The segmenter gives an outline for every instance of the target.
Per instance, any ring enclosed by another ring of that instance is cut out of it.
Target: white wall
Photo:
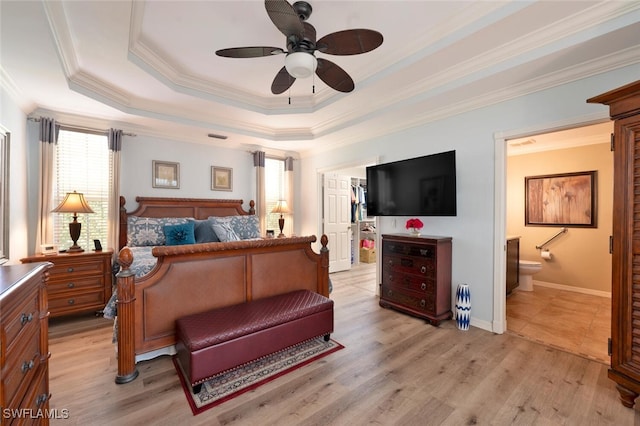
[[[10,132],[10,208],[9,219],[10,223],[9,230],[10,237],[9,252],[9,264],[15,264],[19,263],[20,258],[28,256],[27,207],[27,183],[28,175],[27,171],[26,136],[26,116],[21,110],[18,105],[4,88],[0,88],[0,124]]]
[[[136,206],[135,196],[158,197],[204,198],[238,199],[244,200],[244,208],[248,210],[250,201],[255,197],[255,174],[252,155],[249,151],[228,149],[215,146],[182,142],[145,136],[123,136],[122,159],[121,193],[127,199],[126,208],[131,212]],[[180,189],[152,188],[152,160],[175,162],[180,163]],[[211,166],[229,167],[233,169],[233,191],[212,191],[211,186]]]
[[[496,161],[504,162],[504,158],[495,159],[495,133],[525,133],[529,129],[553,128],[556,123],[574,120],[579,122],[607,115],[607,107],[587,104],[586,99],[635,80],[640,73],[640,64],[619,70],[539,92],[390,135],[302,159],[300,180],[302,188],[318,188],[318,171],[337,165],[356,161],[372,151],[378,153],[381,163],[456,149],[458,215],[454,217],[437,217],[421,218],[425,224],[424,233],[453,237],[452,298],[458,283],[469,283],[472,296],[472,325],[491,330],[494,317],[494,290],[496,278],[494,272],[494,237],[504,233],[504,229],[496,231],[494,217],[496,213],[494,200]],[[300,226],[303,234],[319,234],[319,196],[311,191],[301,192],[300,197],[303,215]],[[380,233],[404,232],[405,218],[381,217],[378,228]]]

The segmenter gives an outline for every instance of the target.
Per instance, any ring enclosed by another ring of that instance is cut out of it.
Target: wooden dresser
[[[48,282],[48,300],[51,317],[102,310],[111,296],[112,288],[112,276],[111,265],[113,250],[105,250],[103,251],[89,251],[77,253],[62,253],[54,255],[36,255],[21,259],[22,263],[40,262],[45,260],[53,263]]]
[[[601,103],[609,106],[611,118],[615,119],[614,128],[613,147],[614,155],[613,224],[612,241],[610,245],[612,253],[611,339],[610,344],[611,366],[607,374],[617,385],[622,404],[628,407],[633,407],[636,399],[640,394],[640,228],[640,140],[640,81],[635,82],[587,100],[590,103]]]
[[[452,296],[451,291],[451,237],[429,236],[411,236],[407,234],[384,234],[382,238],[382,279],[380,295],[380,306],[393,308],[425,319],[435,326],[439,325],[441,321],[452,318],[451,303]]]
[[[46,290],[47,269],[51,267],[51,263],[36,263],[38,264],[3,266],[0,270],[0,424],[5,425],[48,424],[48,418],[37,418],[38,410],[48,410],[49,405],[48,340],[48,314]]]

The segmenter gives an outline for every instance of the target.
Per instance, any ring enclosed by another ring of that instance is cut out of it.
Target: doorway
[[[607,248],[596,249],[601,241],[606,241],[612,230],[613,156],[609,149],[609,135],[613,130],[612,121],[530,135],[505,141],[505,227],[507,236],[518,236],[521,244],[520,259],[540,262],[542,270],[533,276],[534,282],[533,292],[517,287],[508,297],[505,290],[505,319],[506,331],[608,364],[607,341],[610,334],[611,310],[611,260]],[[526,226],[524,219],[525,200],[524,177],[587,170],[597,170],[597,229],[568,227],[568,231],[547,246],[554,255],[549,259],[542,259],[538,246],[561,228],[555,227]],[[590,263],[600,265],[599,270],[588,271]]]
[[[325,182],[326,176],[332,175],[345,176],[362,180],[366,177],[366,167],[370,165],[375,165],[378,161],[378,157],[357,160],[351,163],[347,163],[324,169],[318,170],[318,182],[320,187],[318,192],[319,196],[319,212],[320,222],[319,227],[324,233],[327,228],[326,211],[325,213],[326,201],[325,203],[326,195]],[[356,247],[351,248],[351,242],[353,238],[358,238],[358,235],[353,233],[354,225],[350,223],[349,242],[349,269],[351,265],[351,254]],[[374,217],[370,221],[375,228],[376,221]],[[338,272],[330,267],[330,273]],[[378,240],[373,243],[377,246]],[[376,267],[376,277],[378,272]]]

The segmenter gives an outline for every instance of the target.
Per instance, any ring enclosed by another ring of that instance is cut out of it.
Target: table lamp
[[[286,237],[284,236],[283,231],[285,220],[283,216],[283,214],[287,213],[291,213],[285,200],[279,200],[274,208],[271,212],[272,213],[280,213],[280,217],[278,223],[279,223],[280,233],[277,238],[279,238]]]
[[[81,223],[77,221],[77,217],[78,213],[94,213],[86,201],[82,193],[78,193],[74,191],[71,193],[67,193],[64,199],[52,212],[61,213],[73,213],[73,221],[69,223],[69,228],[70,234],[73,244],[66,252],[82,252],[84,251],[77,243],[81,233]]]

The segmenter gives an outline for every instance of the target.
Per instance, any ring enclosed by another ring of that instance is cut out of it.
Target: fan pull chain
[[[315,94],[315,74],[314,72],[312,79],[313,79],[312,82],[312,94]]]

